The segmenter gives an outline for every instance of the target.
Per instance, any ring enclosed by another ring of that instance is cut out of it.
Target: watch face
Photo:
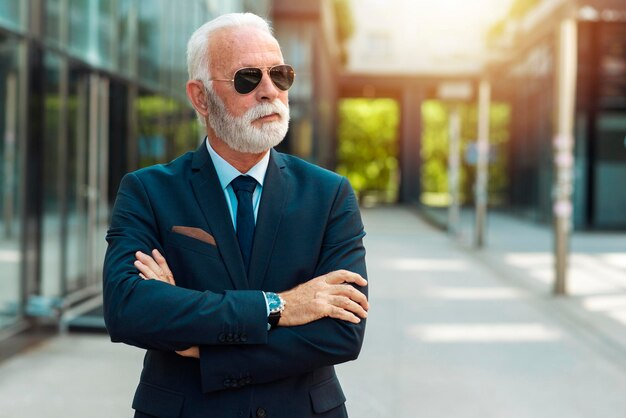
[[[266,295],[270,312],[276,312],[280,311],[282,306],[282,302],[279,296],[275,293],[267,292]]]

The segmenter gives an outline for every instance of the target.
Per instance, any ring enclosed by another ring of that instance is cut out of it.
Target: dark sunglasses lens
[[[236,72],[234,79],[234,86],[236,91],[241,94],[245,94],[249,93],[255,89],[259,84],[262,78],[262,70],[257,68],[245,68]]]
[[[279,65],[271,68],[270,71],[270,77],[274,84],[280,89],[284,91],[288,90],[294,82],[295,73],[292,67],[288,65]]]

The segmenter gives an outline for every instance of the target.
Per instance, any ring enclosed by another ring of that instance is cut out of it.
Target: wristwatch
[[[272,292],[264,292],[267,299],[269,311],[268,322],[270,329],[276,327],[281,317],[282,312],[285,308],[285,302],[280,295]]]

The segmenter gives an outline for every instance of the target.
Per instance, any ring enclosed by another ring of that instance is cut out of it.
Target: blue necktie
[[[255,227],[255,221],[252,201],[253,193],[257,185],[257,181],[253,177],[241,175],[234,179],[231,183],[231,185],[237,197],[238,202],[236,222],[236,234],[246,270],[247,273],[249,267]]]

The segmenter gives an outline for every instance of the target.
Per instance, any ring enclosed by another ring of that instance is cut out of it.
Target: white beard
[[[259,154],[279,144],[284,138],[287,133],[290,115],[288,107],[278,99],[270,103],[262,103],[248,110],[244,115],[237,117],[230,114],[221,99],[210,87],[207,92],[210,109],[208,116],[208,123],[215,133],[217,137],[225,143],[232,149],[239,152]],[[253,126],[252,122],[259,118],[275,113],[281,117],[278,121],[264,123],[259,127]]]

